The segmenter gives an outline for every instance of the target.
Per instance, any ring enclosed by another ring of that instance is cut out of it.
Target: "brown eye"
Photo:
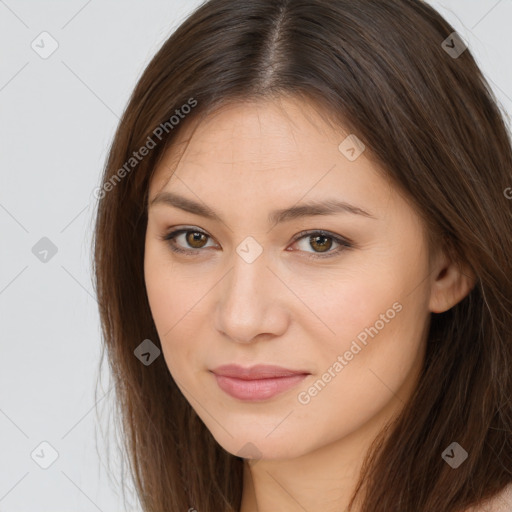
[[[167,241],[172,251],[178,253],[185,253],[189,255],[194,255],[199,254],[204,247],[207,247],[206,244],[211,237],[207,234],[197,230],[187,229],[182,229],[173,231],[163,237],[163,240]]]
[[[298,252],[306,253],[305,256],[311,258],[322,258],[334,256],[346,249],[353,248],[352,242],[337,235],[321,230],[313,231],[301,232],[295,239],[294,243],[300,245],[299,242],[305,245]],[[211,237],[202,231],[190,229],[180,229],[167,234],[161,238],[167,242],[173,252],[186,254],[190,256],[195,256],[199,255],[203,252],[202,248],[208,248],[207,244]],[[335,249],[331,251],[334,243]]]
[[[191,231],[187,231],[185,237],[186,241],[190,246],[191,248],[198,249],[203,247],[207,240],[207,236],[204,233]]]
[[[323,235],[313,236],[309,237],[309,242],[313,248],[319,252],[325,252],[329,250],[332,246],[332,237],[327,236]]]
[[[307,257],[320,259],[335,256],[345,250],[353,247],[353,243],[349,240],[338,235],[322,230],[316,230],[314,231],[303,231],[296,236],[294,244],[298,246],[300,251]]]

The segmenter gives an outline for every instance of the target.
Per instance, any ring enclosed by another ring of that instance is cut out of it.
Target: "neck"
[[[363,461],[371,444],[383,426],[382,418],[373,417],[371,421],[342,439],[324,445],[313,451],[292,459],[263,459],[252,461],[244,460],[244,484],[240,512],[302,512],[306,511],[311,512],[346,512],[358,482]],[[382,411],[383,418],[392,419],[401,405],[395,402],[392,409]],[[350,512],[360,512],[356,500]]]

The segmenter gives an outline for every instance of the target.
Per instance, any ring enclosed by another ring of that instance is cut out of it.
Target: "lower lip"
[[[213,374],[220,388],[225,392],[231,396],[238,399],[248,401],[259,401],[269,399],[299,384],[309,374],[296,374],[285,377],[269,378],[253,380],[246,380]]]

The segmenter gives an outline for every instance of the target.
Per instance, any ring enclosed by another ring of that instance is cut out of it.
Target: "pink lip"
[[[310,373],[304,370],[293,370],[271,365],[257,365],[250,368],[244,368],[237,365],[224,365],[212,370],[212,371],[220,388],[227,393],[235,398],[247,401],[258,401],[268,399],[296,385],[304,379]]]

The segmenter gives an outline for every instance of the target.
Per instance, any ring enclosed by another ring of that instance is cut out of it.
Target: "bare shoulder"
[[[506,487],[499,493],[485,503],[481,505],[472,507],[464,512],[512,512],[512,483]]]

